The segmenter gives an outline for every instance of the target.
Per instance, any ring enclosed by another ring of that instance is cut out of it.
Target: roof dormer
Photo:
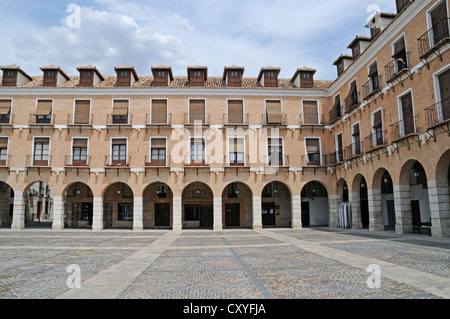
[[[268,66],[270,67],[262,67],[257,80],[263,87],[278,87],[278,77],[281,69],[276,67],[272,67]]]
[[[53,65],[43,67],[39,68],[43,71],[43,86],[54,87],[59,86],[70,80],[69,76],[59,67],[54,65]]]
[[[230,67],[225,67],[223,77],[223,81],[225,82],[226,86],[233,87],[240,87],[242,86],[242,82],[244,71],[244,67],[239,67],[234,65]]]
[[[169,66],[159,65],[161,66],[156,66],[152,67],[152,71],[154,79],[154,83],[153,84],[154,86],[163,87],[168,87],[173,80],[173,75],[171,67]]]
[[[10,65],[8,66],[1,66],[0,68],[3,72],[2,82],[2,86],[10,87],[14,87],[23,85],[30,81],[32,81],[32,78],[23,71],[18,66],[14,65]]]
[[[353,61],[353,57],[349,55],[347,55],[341,54],[339,58],[332,64],[335,65],[336,65],[337,69],[338,77],[348,68]]]
[[[192,66],[188,67],[188,80],[191,87],[204,87],[207,80],[207,67],[205,66]]]
[[[394,13],[390,13],[376,12],[370,20],[366,25],[365,27],[370,29],[371,34],[371,38],[372,40],[376,38],[392,21],[392,20],[398,15]]]
[[[80,75],[79,85],[83,87],[92,87],[105,80],[104,78],[95,66],[81,66],[76,69],[79,71]]]
[[[122,66],[114,67],[117,74],[117,79],[116,86],[121,87],[130,87],[134,85],[139,79],[137,74],[133,66],[128,66],[126,65]]]
[[[352,55],[353,59],[355,59],[361,55],[364,51],[369,45],[370,45],[372,37],[360,36],[356,36],[354,40],[349,44],[348,48],[352,50]]]
[[[291,81],[295,86],[299,88],[303,88],[307,89],[314,88],[314,76],[316,72],[316,69],[308,68],[304,67],[298,69],[291,80]]]

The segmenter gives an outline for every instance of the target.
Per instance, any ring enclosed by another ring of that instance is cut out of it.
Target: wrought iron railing
[[[67,118],[67,125],[92,125],[94,116],[93,114],[68,114]]]
[[[45,155],[37,155],[31,156],[33,155],[27,155],[26,158],[26,167],[50,167],[51,165],[53,156]]]
[[[131,156],[122,157],[120,156],[105,156],[105,167],[130,167],[131,161]]]
[[[0,125],[3,124],[13,124],[14,120],[14,115],[12,114],[9,114],[5,115],[0,115]]]
[[[234,125],[232,126],[239,125],[248,125],[249,123],[249,114],[226,113],[225,113],[223,116],[223,124],[226,125]]]
[[[325,119],[325,115],[323,114],[301,114],[299,117],[299,125],[324,125],[326,124]]]
[[[428,128],[434,127],[450,120],[450,98],[448,98],[431,106],[425,109],[426,123]]]
[[[165,113],[150,113],[146,114],[146,125],[171,125],[172,123],[172,114],[163,112]]]
[[[65,156],[65,167],[86,167],[90,166],[90,162],[91,156],[67,156],[69,155]]]
[[[329,122],[330,124],[342,118],[342,108],[341,104],[334,106],[330,112],[329,113]]]
[[[418,44],[419,56],[422,58],[426,57],[433,49],[445,40],[450,38],[449,29],[450,18],[446,18],[441,20],[441,21],[437,23],[429,30],[418,39]]]
[[[373,77],[367,82],[362,86],[362,95],[364,100],[368,99],[369,98],[375,94],[375,93],[380,91],[381,87],[380,83],[381,79],[382,78],[378,75],[377,75]]]
[[[107,125],[132,125],[133,123],[133,114],[123,115],[116,115],[108,114],[107,117]]]
[[[374,149],[378,147],[384,146],[388,146],[385,138],[387,133],[388,132],[380,130],[366,137],[364,141],[364,148],[365,152],[369,152]]]
[[[392,60],[385,66],[386,80],[389,84],[391,82],[409,70],[409,54],[407,51],[404,58],[400,57],[396,58]]]
[[[310,154],[306,155],[303,155],[301,159],[302,162],[302,166],[327,166],[331,163],[329,161],[330,159],[330,155]]]
[[[288,122],[287,118],[287,114],[273,114],[269,115],[267,114],[263,114],[261,120],[262,125],[275,125],[286,126]]]
[[[210,156],[207,156],[203,154],[193,154],[189,155],[184,156],[184,165],[187,167],[206,167],[210,165]]]
[[[29,116],[29,124],[32,125],[54,125],[55,121],[55,115],[50,114],[50,115],[43,116],[41,115],[37,115],[33,113],[30,113]]]
[[[344,160],[347,160],[352,158],[355,157],[363,155],[363,143],[361,142],[356,142],[352,144],[345,147],[344,152]]]
[[[171,163],[171,157],[169,156],[159,156],[161,155],[155,156],[151,156],[147,155],[146,157],[145,155],[145,167],[170,167]]]
[[[195,124],[209,125],[210,121],[210,114],[208,113],[185,113],[184,117],[184,121],[185,125],[197,125]]]
[[[418,131],[416,127],[416,120],[417,116],[410,116],[391,125],[391,139],[392,141],[396,141],[400,139],[409,135],[418,133]]]
[[[289,159],[289,155],[281,156],[275,155],[271,156],[265,155],[264,158],[264,166],[267,167],[289,167],[290,164]]]

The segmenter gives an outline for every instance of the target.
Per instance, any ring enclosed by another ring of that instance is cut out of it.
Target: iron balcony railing
[[[13,124],[14,120],[14,115],[12,114],[9,114],[5,115],[0,115],[0,125],[3,124]]]
[[[289,159],[289,155],[281,156],[275,155],[271,156],[265,155],[264,158],[264,166],[267,167],[289,167],[290,164]]]
[[[309,155],[303,155],[301,159],[302,163],[302,166],[328,166],[329,164],[329,155],[311,154],[307,154]]]
[[[126,157],[118,156],[105,156],[105,167],[130,167],[131,161],[131,156],[124,156]]]
[[[430,55],[434,48],[438,47],[442,44],[449,40],[450,36],[449,32],[449,28],[450,18],[447,17],[443,19],[435,25],[418,39],[418,49],[420,58],[425,58]]]
[[[399,57],[392,60],[385,66],[386,80],[389,83],[393,81],[405,73],[409,70],[409,52],[406,52],[404,58]]]
[[[208,113],[185,113],[184,116],[184,124],[187,125],[198,125],[196,124],[203,125],[209,125],[210,121],[210,114]]]
[[[287,118],[287,114],[273,114],[269,116],[268,114],[263,114],[261,118],[261,121],[262,125],[266,125],[271,126],[271,125],[280,126],[286,126],[288,122]]]
[[[337,150],[339,151],[335,151],[335,152],[328,155],[328,158],[330,165],[336,164],[344,161],[344,151],[342,150]]]
[[[250,165],[250,156],[239,153],[231,153],[229,154],[224,156],[224,166],[227,167],[249,167]]]
[[[37,115],[33,113],[30,113],[29,116],[29,124],[32,125],[54,125],[55,121],[55,115],[50,114],[50,115],[43,116],[41,115]]]
[[[357,91],[356,94],[350,94],[345,100],[345,113],[349,113],[350,112],[354,109],[358,107],[360,104],[360,99],[359,101],[360,93],[361,92]]]
[[[123,115],[116,115],[108,114],[107,117],[107,125],[132,125],[133,123],[133,114]]]
[[[93,114],[68,114],[67,119],[67,125],[92,125],[94,116]]]
[[[193,154],[189,155],[185,155],[184,159],[184,163],[185,167],[208,167],[210,164],[210,156],[206,156],[202,154]]]
[[[1,156],[0,157],[0,167],[9,167],[10,163],[11,156],[9,155],[3,155]]]
[[[334,106],[330,112],[329,113],[329,123],[332,124],[333,122],[338,120],[342,118],[342,108],[341,104],[337,104],[339,105]]]
[[[324,125],[326,124],[325,119],[325,115],[323,114],[301,114],[299,117],[299,125]]]
[[[145,155],[145,167],[170,167],[171,163],[171,157],[169,156],[165,156],[157,155],[159,156],[154,155],[154,156],[147,155],[146,157]]]
[[[239,126],[240,125],[244,126],[249,125],[249,114],[240,114],[226,113],[224,114],[223,115],[223,125]]]
[[[347,160],[352,158],[355,157],[363,155],[363,143],[361,142],[355,142],[355,143],[348,145],[344,150],[344,160]]]
[[[364,141],[364,148],[365,152],[369,152],[378,147],[380,147],[387,146],[387,142],[385,138],[387,134],[387,131],[384,131],[380,130],[366,137]]]
[[[416,120],[417,116],[410,116],[391,125],[391,139],[392,141],[396,141],[405,137],[412,134],[417,134],[418,132],[417,128],[416,127]]]
[[[67,156],[69,155],[65,156],[65,167],[89,167],[90,165],[91,156]]]
[[[45,155],[37,155],[31,156],[33,155],[27,155],[26,158],[26,167],[50,167],[51,165],[53,156]]]
[[[446,122],[450,120],[450,98],[448,98],[431,106],[425,109],[426,120],[427,128],[431,128]]]
[[[364,100],[367,100],[381,90],[381,84],[380,86],[381,76],[377,75],[373,77],[367,82],[362,86],[362,95]]]
[[[172,123],[172,114],[166,113],[149,113],[147,114],[146,115],[146,125],[171,125]]]

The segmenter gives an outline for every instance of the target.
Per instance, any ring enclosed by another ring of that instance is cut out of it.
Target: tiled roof
[[[347,48],[352,48],[355,43],[359,41],[364,41],[371,42],[372,40],[373,39],[369,36],[363,36],[357,35],[359,36],[356,36],[354,40],[349,44]]]
[[[16,70],[23,74],[25,76],[29,79],[31,80],[33,78],[30,76],[22,70],[21,69],[19,66],[13,64],[13,65],[0,66],[0,70]]]

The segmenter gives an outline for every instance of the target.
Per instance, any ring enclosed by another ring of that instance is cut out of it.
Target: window
[[[356,156],[361,154],[361,142],[360,127],[359,123],[352,127],[352,136],[353,146],[352,148],[353,156]]]
[[[132,221],[133,219],[133,204],[125,203],[119,203],[118,206],[118,220],[121,221]]]
[[[380,146],[384,144],[383,132],[382,115],[382,111],[380,110],[376,111],[373,115],[373,146],[375,147]]]
[[[159,71],[158,74],[159,77],[164,77],[165,76],[165,72],[163,71]]]
[[[303,101],[303,120],[304,124],[308,124],[315,125],[320,124],[319,122],[318,105],[317,101]]]
[[[443,0],[437,7],[430,12],[430,17],[433,30],[432,35],[432,46],[434,46],[443,40],[449,37],[449,20],[447,14],[447,7],[446,0]]]
[[[112,160],[111,164],[114,165],[127,165],[127,140],[125,139],[113,139],[112,142]]]
[[[229,148],[229,162],[230,166],[244,166],[245,164],[245,145],[244,147],[245,142],[244,138],[232,138],[228,141],[230,141]]]
[[[244,124],[243,104],[243,100],[229,100],[228,103],[228,124]]]
[[[345,104],[346,110],[346,112],[349,112],[359,105],[357,85],[357,81],[355,79],[350,85],[349,95],[347,96]]]
[[[394,72],[397,73],[402,71],[403,70],[408,68],[408,61],[405,42],[405,38],[401,37],[398,41],[394,43],[394,53],[393,57],[395,61],[394,68]]]
[[[316,138],[306,138],[306,146],[307,158],[306,165],[319,166],[321,165],[320,143],[320,139]]]
[[[113,103],[113,107],[112,120],[111,124],[127,124],[129,123],[128,119],[129,117],[128,110],[129,104],[128,100],[115,100]]]
[[[52,104],[53,104],[52,100],[38,100],[37,105],[35,116],[35,124],[51,124],[52,122]]]
[[[380,88],[380,86],[378,72],[378,67],[377,62],[374,62],[369,68],[369,86],[370,92],[381,89]]]
[[[48,138],[36,138],[34,142],[34,149],[33,166],[49,166],[50,143],[50,139]]]
[[[232,183],[227,186],[227,198],[238,198],[239,196],[239,191],[238,184],[236,183]]]
[[[274,78],[275,77],[274,72],[267,72],[267,77],[270,78]]]
[[[75,103],[75,112],[74,117],[73,124],[78,124],[82,125],[86,124],[90,124],[90,101],[88,100],[76,100]]]
[[[167,100],[152,100],[151,121],[152,124],[167,124]]]
[[[341,133],[337,135],[336,136],[336,162],[342,162],[343,160],[343,144],[342,133]]]
[[[400,98],[400,102],[401,106],[400,111],[401,111],[400,118],[400,133],[404,136],[415,133],[415,121],[412,100],[412,96],[411,91]]]
[[[267,184],[264,188],[262,192],[262,197],[265,198],[272,198],[273,196],[273,190],[272,183],[268,183],[270,184]]]
[[[84,166],[82,165],[87,165],[87,154],[88,148],[87,150],[88,143],[88,139],[84,139],[76,138],[78,139],[73,139],[73,150],[72,148],[73,160],[72,165],[79,165]]]
[[[11,110],[12,100],[0,100],[0,124],[9,124],[10,122],[10,116]]]
[[[165,167],[166,165],[166,140],[162,138],[155,138],[151,140],[151,164],[152,166],[156,166]]]
[[[267,101],[266,102],[266,118],[267,124],[282,124],[282,118],[281,101],[277,100],[271,100]]]
[[[442,73],[438,76],[439,85],[440,103],[441,101],[440,106],[438,110],[438,120],[442,122],[447,120],[450,119],[450,69],[449,69]]]
[[[203,139],[195,139],[194,137],[191,141],[191,145],[190,164],[193,165],[204,165],[205,163],[205,143]]]
[[[283,160],[283,140],[280,138],[269,138],[268,143],[268,166],[282,166],[284,165]]]
[[[8,145],[8,138],[4,137],[1,137],[0,140],[0,166],[5,166],[9,163],[7,163]]]
[[[194,123],[199,122],[204,123],[206,122],[205,117],[205,100],[190,100],[189,115],[189,123]]]
[[[337,95],[335,98],[335,100],[333,108],[331,115],[331,119],[333,120],[338,119],[342,117],[342,111],[340,95]]]
[[[128,72],[126,71],[122,71],[121,73],[121,77],[127,77],[128,76]]]

